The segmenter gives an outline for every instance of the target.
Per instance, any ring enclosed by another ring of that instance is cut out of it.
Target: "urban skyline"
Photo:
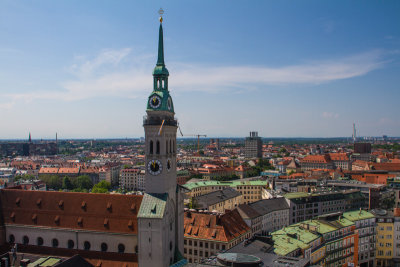
[[[400,4],[392,1],[381,4],[370,1],[364,2],[322,4],[315,1],[300,4],[289,2],[261,2],[251,6],[236,2],[204,2],[200,5],[191,2],[183,6],[174,1],[166,5],[161,2],[137,5],[127,2],[113,4],[92,2],[80,3],[42,1],[36,4],[8,1],[3,1],[1,11],[0,75],[0,110],[4,126],[0,134],[1,139],[25,139],[29,131],[38,139],[52,138],[58,131],[60,139],[73,138],[135,138],[143,136],[142,124],[144,96],[151,92],[151,69],[156,57],[155,36],[150,33],[157,29],[151,22],[158,16],[156,12],[161,5],[165,9],[166,31],[165,47],[169,50],[166,60],[171,74],[170,89],[178,109],[177,114],[184,135],[203,133],[211,137],[247,136],[249,131],[256,130],[263,137],[324,137],[351,136],[354,121],[360,136],[400,136],[400,122],[396,115],[399,110],[396,99],[400,96],[396,86],[398,82],[400,33],[398,28]]]

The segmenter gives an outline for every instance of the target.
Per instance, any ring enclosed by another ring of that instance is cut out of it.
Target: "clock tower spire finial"
[[[160,14],[159,21],[160,21],[159,36],[158,53],[157,67],[158,66],[165,66],[164,59],[163,39],[163,30],[162,25],[163,19],[162,14],[163,16],[164,12],[162,8],[159,8],[161,9],[157,12]]]

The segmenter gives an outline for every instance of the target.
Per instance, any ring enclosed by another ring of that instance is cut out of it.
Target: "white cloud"
[[[321,117],[326,118],[332,118],[336,119],[340,116],[339,115],[338,113],[330,112],[326,112],[326,111],[322,113],[321,116]]]
[[[100,52],[95,58],[91,60],[87,60],[86,57],[80,56],[76,57],[77,61],[82,61],[76,63],[71,66],[71,72],[80,77],[90,76],[97,70],[101,67],[110,65],[113,66],[117,65],[125,58],[131,53],[131,48],[125,48],[120,50],[114,50],[106,49]]]
[[[385,63],[382,59],[382,51],[375,50],[362,54],[333,60],[309,62],[302,64],[275,68],[264,66],[244,66],[218,67],[192,64],[172,63],[168,66],[171,76],[169,83],[171,89],[178,92],[190,91],[217,92],[227,90],[242,92],[258,89],[270,85],[320,84],[364,75],[383,66]],[[100,97],[116,96],[121,97],[142,97],[147,92],[151,91],[152,86],[151,71],[154,65],[154,55],[142,54],[135,56],[130,47],[119,50],[103,50],[93,59],[89,60],[84,57],[77,57],[75,62],[69,69],[75,78],[60,83],[61,90],[46,91],[30,93],[3,95],[3,99],[10,100],[4,103],[0,103],[0,108],[8,108],[14,102],[22,100],[28,102],[37,99],[53,99],[70,101]],[[330,117],[328,111],[323,117]]]
[[[15,102],[13,101],[9,101],[11,102],[0,103],[0,111],[1,109],[8,110],[10,109],[14,106]]]

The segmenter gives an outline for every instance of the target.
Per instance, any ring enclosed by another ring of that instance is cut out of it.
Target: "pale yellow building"
[[[207,194],[192,198],[192,203],[194,203],[194,208],[204,210],[212,211],[216,211],[220,213],[225,213],[225,210],[231,210],[235,208],[243,202],[243,197],[239,192],[232,188],[229,187],[222,190],[215,191]]]
[[[376,266],[384,267],[389,266],[393,266],[393,262],[394,250],[397,248],[394,248],[394,218],[393,213],[383,210],[373,210],[372,213],[376,216],[376,220],[377,224],[376,229],[377,233],[376,238]]]
[[[200,196],[212,192],[230,187],[241,193],[243,199],[242,203],[249,203],[268,198],[267,190],[269,187],[268,181],[264,181],[260,180],[256,181],[242,181],[237,180],[233,181],[225,181],[221,182],[217,181],[211,181],[191,182],[187,183],[183,186],[187,188],[189,192],[185,194],[188,199],[194,197]]]

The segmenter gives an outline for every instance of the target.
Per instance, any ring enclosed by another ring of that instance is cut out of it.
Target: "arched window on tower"
[[[153,142],[154,141],[150,140],[150,144],[149,145],[150,149],[149,154],[153,154]]]
[[[169,153],[168,148],[168,140],[166,140],[166,154],[168,154]]]
[[[157,139],[156,146],[156,154],[160,154],[160,143]]]
[[[172,153],[172,148],[173,150],[172,145],[172,140],[170,140],[170,153]]]
[[[159,84],[158,88],[161,89],[162,89],[162,81],[163,80],[159,79]]]
[[[173,141],[173,153],[176,153],[175,141]]]

